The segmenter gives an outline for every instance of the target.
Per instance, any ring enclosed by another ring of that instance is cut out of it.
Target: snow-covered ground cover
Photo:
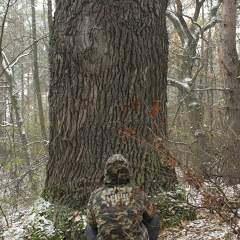
[[[17,215],[19,215],[16,220],[11,226],[6,227],[4,232],[0,235],[1,238],[5,240],[17,240],[32,239],[33,237],[36,239],[37,236],[45,235],[50,237],[55,235],[55,231],[54,226],[52,221],[48,220],[43,214],[50,210],[48,209],[52,206],[51,205],[50,203],[40,198],[30,209],[24,212],[21,212]],[[40,238],[43,239],[49,239],[47,238]],[[33,232],[35,236],[32,236]]]
[[[181,223],[178,227],[169,228],[164,230],[159,236],[159,240],[171,240],[175,239],[182,240],[223,240],[221,239],[230,240],[235,240],[240,239],[240,210],[239,208],[235,210],[238,217],[234,218],[232,224],[228,224],[216,211],[210,209],[206,209],[205,203],[205,196],[209,194],[214,197],[217,197],[211,191],[212,188],[214,192],[214,187],[210,184],[205,183],[201,189],[192,188],[188,185],[185,185],[186,194],[188,199],[188,203],[198,208],[197,213],[197,219],[189,222],[185,221]],[[240,204],[240,185],[234,187],[224,186],[220,186],[223,191],[223,194],[229,198],[227,199],[233,199]],[[233,215],[230,212],[229,216]]]
[[[222,217],[215,211],[205,207],[206,202],[204,197],[206,193],[210,192],[211,186],[206,184],[199,190],[185,185],[186,195],[190,205],[195,206],[197,208],[197,219],[192,221],[184,221],[179,226],[166,229],[160,234],[159,239],[162,240],[171,240],[175,239],[184,240],[203,240],[219,240],[223,239],[230,240],[235,240],[240,239],[240,223],[239,219],[240,213],[239,207],[236,211],[238,217],[234,218],[234,222],[232,224],[227,224],[223,217]],[[18,216],[14,222],[9,226],[5,227],[4,231],[0,235],[0,239],[6,240],[43,239],[51,239],[56,233],[56,229],[53,222],[47,216],[51,211],[54,212],[54,207],[48,202],[41,198],[30,208],[24,212],[18,213]],[[233,199],[240,203],[240,194],[239,196],[240,186],[234,188],[225,186],[224,188],[222,185],[223,192],[229,199]],[[77,223],[81,221],[85,226],[86,222],[85,216],[82,216],[78,211],[67,218],[68,222],[73,222]],[[60,234],[58,240],[63,239]]]
[[[180,226],[173,228],[169,229],[165,229],[159,236],[159,240],[171,240],[175,239],[184,240],[220,240],[224,239],[229,240],[235,240],[239,239],[237,235],[233,233],[233,231],[229,225],[221,219],[219,215],[215,213],[211,214],[208,210],[201,210],[197,212],[198,219],[190,222],[183,222]]]
[[[0,240],[23,240],[27,239],[38,240],[57,240],[65,239],[66,235],[70,236],[84,229],[86,224],[86,217],[77,211],[73,212],[66,210],[63,215],[59,214],[59,219],[57,215],[60,209],[55,209],[53,205],[41,198],[39,198],[28,210],[18,213],[15,217],[15,221],[12,221],[12,224],[4,227],[2,234],[0,231]]]

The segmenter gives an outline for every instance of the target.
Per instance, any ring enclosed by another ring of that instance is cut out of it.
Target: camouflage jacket
[[[104,175],[104,186],[99,188],[92,193],[89,200],[87,213],[88,223],[94,228],[98,229],[98,240],[130,239],[139,240],[147,240],[149,239],[147,231],[142,221],[148,222],[152,219],[153,213],[153,208],[145,193],[140,188],[135,186],[130,183],[130,177],[127,160],[121,155],[115,154],[106,163]]]

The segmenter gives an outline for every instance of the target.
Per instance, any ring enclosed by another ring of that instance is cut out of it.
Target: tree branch
[[[166,14],[170,21],[171,21],[179,36],[183,46],[185,46],[186,41],[185,38],[186,40],[186,35],[179,20],[173,12],[169,11],[167,11]]]
[[[211,12],[211,19],[208,23],[203,26],[202,27],[201,31],[204,32],[211,28],[212,27],[217,23],[221,22],[219,21],[221,20],[217,19],[217,12],[223,1],[224,0],[218,0],[218,1],[215,6],[212,7]]]
[[[200,34],[202,34],[208,30],[216,24],[220,22],[220,21],[217,17],[217,12],[223,1],[224,0],[218,0],[216,4],[212,7],[211,12],[211,18],[209,22],[202,26],[198,23],[197,22],[198,16],[201,8],[205,0],[198,0],[196,1],[196,5],[195,12],[193,17],[188,16],[183,14],[182,5],[181,1],[177,0],[176,2],[177,6],[177,13],[173,13],[172,11],[167,11],[167,16],[174,26],[179,36],[183,46],[185,46],[186,42],[186,38],[187,38],[191,41],[195,40],[193,39],[198,39]],[[197,30],[194,34],[193,30],[195,29],[188,27],[186,21],[184,20],[184,16],[190,19],[193,25],[196,25],[198,28],[198,32]]]
[[[193,20],[195,23],[198,19],[200,12],[201,7],[202,7],[204,2],[206,1],[204,0],[199,0],[201,1],[197,0],[196,1],[196,5],[194,15]]]
[[[7,218],[3,210],[1,205],[0,204],[0,209],[3,215],[6,222],[7,226],[9,226],[9,223]]]
[[[1,33],[0,40],[0,49],[2,49],[2,44],[4,32],[5,22],[6,24],[6,19],[8,12],[10,4],[10,1],[12,0],[8,0],[7,7],[7,8],[4,15],[2,23]]]
[[[218,10],[223,1],[224,0],[218,0],[218,1],[215,6],[212,7],[211,12],[211,16],[213,16],[211,17],[216,16]]]
[[[180,0],[176,0],[177,6],[177,14],[176,14],[179,20],[186,35],[188,39],[192,41],[193,39],[194,41],[194,37],[191,32],[187,25],[187,24],[183,17],[182,4]]]
[[[187,93],[191,91],[191,89],[188,83],[186,82],[181,82],[177,80],[171,78],[167,78],[167,82],[169,86],[170,85],[176,87],[181,90],[187,92]]]
[[[12,67],[18,62],[16,61],[23,57],[27,55],[28,54],[23,54],[24,52],[30,48],[32,48],[33,45],[38,43],[40,41],[48,37],[48,35],[45,36],[37,40],[26,48],[15,57],[10,63],[7,60],[7,64],[3,69],[3,70],[0,75],[0,77],[4,74],[7,69],[7,68]],[[2,51],[0,52],[5,55]],[[28,53],[29,54],[32,50]],[[1,58],[1,53],[0,56]],[[6,55],[5,58],[6,60]]]

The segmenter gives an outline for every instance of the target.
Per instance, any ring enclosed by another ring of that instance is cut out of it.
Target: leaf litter
[[[189,204],[196,207],[197,215],[197,219],[192,221],[185,221],[180,224],[180,226],[164,229],[160,234],[158,240],[171,240],[175,239],[182,240],[223,240],[221,239],[230,240],[235,240],[240,239],[240,218],[239,220],[240,212],[239,207],[236,212],[238,217],[231,225],[227,223],[222,216],[221,216],[215,211],[205,207],[204,202],[204,195],[202,191],[198,189],[192,187],[188,185],[183,188],[186,189],[186,196],[187,194]],[[236,193],[232,187],[223,187],[225,194],[230,198],[236,197]],[[239,193],[240,187],[238,184],[237,201],[240,202],[240,197]],[[210,187],[205,185],[203,188],[208,191]]]

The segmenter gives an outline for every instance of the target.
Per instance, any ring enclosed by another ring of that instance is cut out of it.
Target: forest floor
[[[180,226],[164,229],[159,236],[158,240],[171,240],[175,239],[182,240],[223,240],[221,239],[230,240],[235,240],[240,239],[240,218],[239,220],[240,212],[239,207],[236,211],[238,218],[233,218],[234,222],[232,224],[228,224],[225,219],[230,220],[221,216],[213,210],[207,209],[204,203],[204,198],[200,191],[190,187],[190,186],[185,187],[186,192],[189,197],[189,203],[197,207],[197,219],[192,221],[188,221],[182,222]],[[231,188],[224,188],[224,193],[230,198],[234,197],[236,201],[236,192]],[[240,204],[240,194],[239,196],[240,185],[238,185],[237,194],[237,200]],[[209,189],[208,187],[204,190]]]
[[[228,219],[224,216],[232,216],[226,212],[221,216],[212,209],[206,208],[204,194],[209,190],[208,186],[199,191],[189,186],[184,186],[189,204],[197,208],[197,219],[192,221],[185,221],[180,224],[180,226],[164,229],[159,236],[158,240],[201,240],[235,240],[240,239],[240,208],[236,209],[236,218],[233,218],[232,224],[227,224]],[[49,203],[41,200],[39,205],[38,203],[35,208],[29,210],[29,213],[25,213],[21,219],[21,220],[14,223],[10,226],[5,228],[5,232],[0,232],[0,239],[9,240],[14,240],[27,239],[22,237],[28,235],[28,231],[32,230],[32,226],[36,226],[45,233],[49,232],[49,234],[54,233],[54,228],[51,222],[43,218],[40,213],[44,212],[49,207]],[[235,191],[232,187],[224,188],[224,193],[230,199],[234,198],[240,204],[240,185],[237,186],[237,196]],[[1,219],[3,223],[5,219]]]
[[[161,240],[171,240],[175,239],[184,240],[221,240],[223,239],[230,240],[240,239],[240,237],[233,233],[233,229],[216,213],[211,214],[208,210],[198,210],[197,214],[198,216],[196,220],[189,222],[183,222],[180,226],[173,228],[165,229],[160,235],[158,239]]]

